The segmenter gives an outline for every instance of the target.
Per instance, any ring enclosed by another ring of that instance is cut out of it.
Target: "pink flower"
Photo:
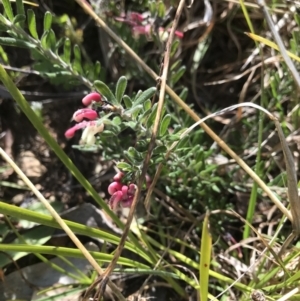
[[[87,106],[91,104],[93,101],[98,102],[102,102],[102,97],[99,93],[93,92],[85,96],[82,100],[83,105]]]
[[[114,177],[114,182],[110,184],[108,188],[108,192],[111,196],[111,197],[109,201],[109,205],[112,210],[116,208],[119,204],[123,207],[130,207],[133,201],[136,189],[136,185],[134,184],[124,185],[120,182],[124,176],[123,172],[118,172]]]
[[[99,124],[95,121],[82,121],[66,131],[65,133],[65,137],[69,139],[73,137],[74,137],[76,131],[80,129],[85,128],[82,134],[81,141],[81,143],[89,145],[93,145],[94,144],[96,139],[95,136],[97,133],[101,133],[104,129],[104,124],[102,123]]]
[[[76,111],[73,115],[73,120],[77,122],[81,122],[84,118],[91,120],[95,120],[98,116],[98,113],[94,110],[90,109],[86,108],[88,109],[81,109]]]
[[[148,25],[142,26],[143,25],[133,26],[132,28],[132,32],[135,37],[138,37],[140,35],[147,35],[149,38],[151,35],[151,30],[152,32],[151,26],[149,23]]]

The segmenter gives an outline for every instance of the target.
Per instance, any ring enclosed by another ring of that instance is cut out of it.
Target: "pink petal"
[[[111,196],[112,195],[118,191],[121,191],[122,189],[122,184],[118,182],[115,182],[111,183],[108,187],[108,192]]]
[[[123,195],[121,191],[118,191],[114,193],[111,197],[109,201],[109,205],[112,210],[116,208],[118,204],[122,199]]]
[[[128,186],[127,185],[123,185],[122,187],[123,199],[126,199],[128,197],[127,194],[128,190]]]
[[[91,104],[94,100],[96,102],[100,102],[102,101],[102,97],[99,93],[93,92],[85,96],[82,100],[83,105],[87,106]]]
[[[73,137],[74,136],[76,131],[80,129],[84,128],[90,124],[90,122],[84,121],[82,122],[77,124],[71,128],[66,131],[65,133],[65,137],[69,139]]]
[[[131,196],[124,200],[122,199],[121,203],[122,207],[127,208],[131,207],[133,200],[134,196]]]
[[[151,32],[151,25],[147,25],[143,26],[136,26],[132,27],[132,31],[134,35],[149,35]]]
[[[135,12],[131,12],[127,14],[129,20],[135,21],[138,22],[142,22],[144,19],[143,15],[139,13]]]
[[[138,187],[134,184],[129,184],[128,193],[129,196],[134,196],[137,188]]]
[[[113,178],[114,181],[122,182],[121,181],[124,176],[124,173],[122,172],[118,172]]]
[[[79,109],[81,110],[77,110],[73,115],[73,120],[77,122],[81,122],[84,118],[91,120],[93,120],[97,118],[98,117],[98,113],[94,110],[90,109]]]

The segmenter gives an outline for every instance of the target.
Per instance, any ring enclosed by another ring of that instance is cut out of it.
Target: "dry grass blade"
[[[283,58],[291,72],[297,85],[298,89],[300,89],[300,77],[298,72],[295,66],[292,61],[288,55],[283,42],[276,29],[273,22],[269,12],[267,9],[266,4],[263,0],[257,0],[257,2],[263,12],[264,15],[267,21],[269,27],[272,33],[281,53],[283,57]]]
[[[36,188],[32,183],[15,163],[11,159],[4,151],[1,147],[0,150],[0,154],[7,163],[10,164],[15,171],[20,177],[36,196],[47,209],[53,217],[61,227],[67,234],[77,247],[83,254],[97,272],[101,275],[103,271],[96,261],[89,252],[82,244],[76,236],[69,227],[62,219],[51,205]],[[121,300],[125,301],[126,300],[120,292],[116,285],[109,280],[108,284],[117,297]]]

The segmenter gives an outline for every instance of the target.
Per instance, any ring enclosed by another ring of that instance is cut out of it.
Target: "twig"
[[[100,293],[100,298],[105,289],[106,283],[109,279],[110,274],[112,273],[117,262],[120,256],[122,251],[129,232],[131,223],[133,219],[136,207],[140,197],[141,191],[144,181],[145,177],[152,154],[153,150],[155,146],[156,138],[159,127],[161,116],[162,111],[164,103],[164,99],[166,87],[166,83],[168,72],[170,54],[171,50],[172,42],[174,38],[176,28],[182,11],[184,6],[185,0],[181,0],[178,7],[172,26],[166,46],[166,50],[164,58],[163,68],[162,75],[160,79],[161,84],[158,104],[156,116],[148,149],[146,157],[144,161],[142,170],[141,175],[138,180],[137,188],[133,202],[130,209],[125,227],[121,238],[118,246],[115,251],[114,257],[105,271],[101,276]]]

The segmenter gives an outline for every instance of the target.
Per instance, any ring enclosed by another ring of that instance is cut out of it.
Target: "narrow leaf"
[[[153,127],[152,126],[154,122],[157,110],[157,104],[156,102],[152,108],[152,111],[146,123],[147,128]]]
[[[156,87],[152,87],[142,92],[136,99],[133,104],[133,106],[135,106],[141,103],[143,103],[148,99],[149,99],[154,95],[156,91]]]
[[[44,16],[44,31],[50,30],[51,29],[52,21],[52,15],[51,13],[47,11]]]
[[[23,0],[16,0],[17,14],[24,15],[25,17],[25,12],[24,7]]]
[[[211,259],[212,239],[209,227],[209,213],[207,212],[205,217],[204,220],[202,231],[201,246],[201,255],[199,269],[200,297],[201,301],[207,301],[208,299],[209,274],[209,270]]]
[[[68,38],[65,40],[64,47],[64,51],[62,59],[63,57],[63,59],[66,63],[70,63],[71,53],[71,43],[69,39]]]
[[[164,136],[164,135],[166,132],[170,123],[171,119],[171,115],[167,114],[167,116],[166,114],[161,122],[159,132],[160,136]]]
[[[32,44],[23,40],[14,38],[6,37],[0,37],[0,44],[2,45],[15,47],[28,48],[35,48],[35,45]]]
[[[97,62],[94,64],[94,79],[92,80],[98,79],[100,75],[101,69],[101,65],[99,61],[95,61]]]
[[[5,12],[9,20],[12,22],[14,18],[14,16],[10,1],[8,0],[3,0],[2,2],[4,9]]]
[[[107,98],[107,100],[113,104],[114,105],[118,105],[118,103],[114,96],[112,92],[106,84],[101,81],[98,80],[94,82],[94,85],[98,92],[103,95],[103,96]]]
[[[13,24],[25,23],[24,22],[26,19],[26,17],[27,16],[18,14],[14,17],[13,22]]]
[[[30,34],[31,32],[32,37],[36,39],[37,41],[38,39],[38,34],[36,28],[36,20],[34,12],[32,9],[28,9],[27,12],[28,26]]]
[[[177,83],[178,81],[182,76],[185,72],[186,71],[186,67],[185,66],[181,66],[178,71],[171,75],[173,76],[171,78],[173,85]]]
[[[81,53],[80,49],[78,45],[75,45],[73,50],[74,52],[74,60],[73,64],[74,68],[78,73],[82,74],[83,72],[81,64]]]
[[[127,95],[124,95],[123,98],[124,103],[126,108],[128,109],[132,107],[132,102],[131,98]]]
[[[116,98],[119,104],[120,104],[122,99],[127,85],[127,81],[126,77],[122,76],[121,76],[118,81],[116,86],[116,90],[115,95],[116,93]]]

